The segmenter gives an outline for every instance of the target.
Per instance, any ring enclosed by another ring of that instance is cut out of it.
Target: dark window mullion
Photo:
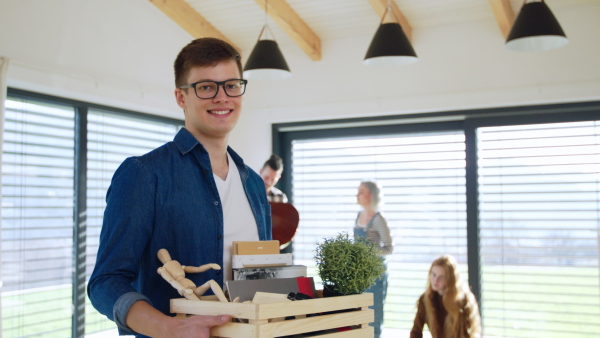
[[[85,333],[86,273],[86,261],[87,205],[87,117],[88,111],[87,107],[77,107],[75,117],[75,143],[74,166],[75,170],[74,177],[74,196],[73,223],[73,285],[72,289],[73,297],[72,337],[77,338],[84,337]]]
[[[477,139],[475,126],[468,120],[464,122],[465,144],[465,156],[466,166],[465,170],[466,186],[467,231],[468,263],[469,282],[471,289],[479,304],[479,309],[482,313],[481,284],[480,234],[479,215],[479,203],[477,161]]]

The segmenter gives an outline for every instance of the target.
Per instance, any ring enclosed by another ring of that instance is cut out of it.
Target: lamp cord
[[[260,40],[266,28],[270,32],[273,39],[275,42],[275,37],[271,29],[268,25],[268,0],[265,0],[265,22],[258,37],[257,41],[261,41]]]
[[[400,24],[400,21],[392,9],[391,5],[391,1],[389,0],[385,10],[382,16],[381,20],[380,25],[383,24],[384,21],[387,13],[389,12],[387,11],[391,12],[397,23]]]

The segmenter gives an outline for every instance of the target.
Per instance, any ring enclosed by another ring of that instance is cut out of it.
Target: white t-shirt
[[[213,174],[220,198],[224,217],[224,240],[223,265],[224,281],[232,279],[231,249],[233,241],[259,241],[257,225],[242,184],[238,169],[228,152],[229,171],[225,181]]]

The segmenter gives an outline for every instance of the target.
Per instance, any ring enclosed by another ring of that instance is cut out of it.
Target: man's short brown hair
[[[225,61],[235,61],[238,67],[241,77],[242,71],[241,58],[236,49],[228,43],[222,40],[214,38],[201,38],[192,41],[180,51],[174,63],[175,79],[175,83],[177,88],[187,84],[186,81],[192,67],[205,67],[214,66],[219,63]]]
[[[272,154],[270,158],[265,162],[262,168],[270,167],[273,171],[278,172],[280,175],[283,170],[283,162],[282,158],[275,154]]]

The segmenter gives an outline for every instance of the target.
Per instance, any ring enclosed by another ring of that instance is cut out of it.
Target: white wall
[[[8,86],[34,91],[176,118],[184,118],[173,99],[173,62],[180,49],[191,40],[190,36],[147,0],[51,0],[0,0],[0,55],[11,59],[8,75]]]
[[[570,40],[563,49],[537,53],[518,53],[505,50],[499,29],[493,20],[441,27],[415,28],[413,32],[414,47],[420,59],[417,64],[388,68],[375,68],[364,66],[362,60],[375,29],[353,38],[322,42],[323,60],[314,63],[296,45],[282,44],[281,48],[294,75],[291,79],[276,81],[251,81],[244,99],[244,112],[229,142],[253,168],[259,168],[271,152],[271,123],[491,107],[600,100],[600,0],[580,5],[553,10]],[[153,5],[145,0],[52,0],[0,0],[0,55],[11,59],[8,75],[8,86],[177,118],[183,118],[173,99],[172,64],[177,53],[191,38]]]

